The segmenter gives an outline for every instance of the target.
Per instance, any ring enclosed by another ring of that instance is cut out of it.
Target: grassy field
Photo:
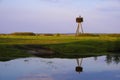
[[[8,58],[6,59],[15,58],[31,56],[34,56],[30,54],[28,54],[27,50],[30,49],[28,45],[33,46],[35,46],[31,48],[34,49],[39,47],[43,47],[49,49],[56,53],[55,54],[51,56],[65,57],[63,56],[72,57],[82,55],[100,55],[104,54],[115,53],[119,54],[120,52],[120,37],[118,36],[109,36],[105,35],[93,36],[83,36],[75,37],[74,35],[70,35],[52,36],[42,36],[44,35],[38,36],[22,36],[4,35],[0,35],[0,59],[3,59]]]

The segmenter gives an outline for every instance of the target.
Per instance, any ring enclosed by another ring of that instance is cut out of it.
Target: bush
[[[0,34],[0,36],[5,36],[9,34],[7,34]]]
[[[20,35],[25,36],[35,36],[36,34],[32,32],[16,32],[9,34],[12,35],[19,35],[22,36]]]
[[[44,36],[54,36],[54,34],[44,34]]]
[[[107,34],[107,36],[114,37],[120,37],[120,34]]]
[[[57,32],[56,36],[60,36],[59,32],[58,34]]]
[[[84,36],[89,37],[87,36],[95,37],[99,36],[99,34],[95,34],[86,33],[82,34],[79,34],[79,36],[83,36],[84,38]]]

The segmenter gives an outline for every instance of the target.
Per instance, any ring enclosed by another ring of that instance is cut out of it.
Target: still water
[[[79,58],[75,59],[55,58],[37,58],[39,57],[24,58],[16,59],[4,62],[1,61],[0,64],[0,80],[120,80],[120,57],[102,56],[100,56],[98,57]]]

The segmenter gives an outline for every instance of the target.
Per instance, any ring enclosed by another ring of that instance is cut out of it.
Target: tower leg
[[[83,28],[81,23],[81,33],[84,33]]]
[[[76,32],[76,36],[79,36],[80,32],[81,34],[84,33],[83,28],[81,23],[78,23],[78,26]]]
[[[78,66],[81,66],[82,64],[83,58],[78,59],[80,58],[78,58],[76,59]]]
[[[76,36],[79,36],[79,32],[80,24],[79,22],[78,25],[76,32]]]

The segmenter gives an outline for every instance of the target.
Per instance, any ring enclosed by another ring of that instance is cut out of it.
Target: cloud
[[[65,3],[74,2],[78,0],[76,0],[72,1],[74,0],[40,0],[40,1],[53,3]]]
[[[52,2],[53,3],[54,2],[55,3],[60,1],[58,0],[39,0],[41,1],[48,2]]]
[[[2,0],[0,0],[0,3],[2,3]]]
[[[105,0],[107,1],[103,1],[103,3],[101,5],[97,6],[97,9],[104,12],[115,12],[113,11],[118,12],[120,12],[120,0]]]

